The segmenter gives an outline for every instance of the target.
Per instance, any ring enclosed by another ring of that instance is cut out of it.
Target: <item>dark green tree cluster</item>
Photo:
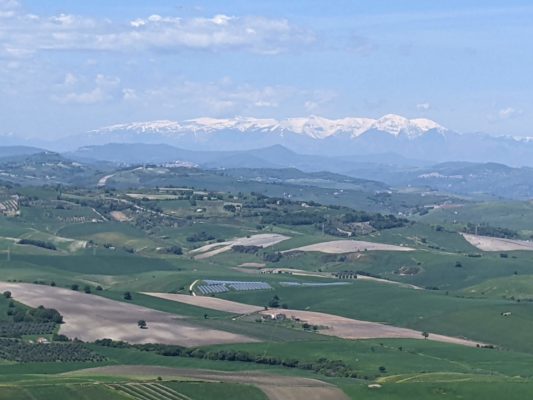
[[[45,335],[52,334],[55,330],[56,324],[52,322],[14,322],[6,321],[0,323],[0,337],[19,338],[25,335]]]
[[[259,252],[262,248],[263,247],[250,245],[251,246],[241,245],[234,245],[233,247],[232,245],[232,250],[239,253],[248,254],[255,254]]]
[[[292,225],[296,226],[301,225],[311,225],[325,222],[325,217],[319,213],[308,211],[293,212],[289,212],[289,210],[285,210],[285,212],[281,212],[273,211],[266,213],[262,213],[261,224],[275,224]]]
[[[72,342],[58,343],[54,342],[43,344],[28,343],[17,339],[4,339],[0,338],[0,358],[6,360],[24,363],[25,362],[104,362],[106,358],[99,354],[92,351],[79,342]]]
[[[57,250],[56,246],[53,243],[40,240],[30,239],[20,239],[17,244],[26,245],[30,245],[50,250]]]
[[[214,240],[217,238],[214,236],[204,231],[201,231],[188,236],[186,239],[189,242],[202,242],[207,241]]]
[[[513,239],[519,237],[518,232],[511,229],[499,227],[492,226],[485,223],[477,225],[479,224],[468,223],[464,229],[465,233],[473,234],[477,234],[483,236],[487,236],[501,238]]]
[[[103,339],[95,342],[95,344],[106,347],[125,348],[135,348],[142,351],[154,352],[160,355],[174,357],[194,358],[201,359],[225,361],[235,361],[259,364],[273,365],[312,371],[324,375],[332,377],[346,377],[357,378],[357,373],[351,367],[341,360],[330,360],[325,358],[321,358],[312,362],[303,361],[293,358],[283,358],[261,354],[255,354],[240,350],[207,350],[196,348],[186,348],[172,345],[154,344],[129,345],[128,343],[120,341],[114,341],[110,339]]]
[[[402,227],[408,224],[409,220],[403,218],[399,218],[391,214],[387,215],[384,215],[380,213],[371,214],[364,211],[352,211],[345,214],[341,217],[341,222],[346,223],[355,223],[368,222],[370,226],[378,230],[389,229],[400,227]]]

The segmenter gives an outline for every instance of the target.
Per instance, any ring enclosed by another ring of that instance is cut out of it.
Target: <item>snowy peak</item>
[[[174,132],[178,132],[183,128],[178,122],[169,120],[155,120],[157,121],[141,122],[136,122],[112,125],[89,132],[92,133],[102,133],[102,134],[115,132],[120,131],[130,131],[136,133],[157,133]]]
[[[184,121],[183,128],[187,130],[210,132],[227,129],[234,129],[242,132],[252,130],[266,131],[275,129],[279,126],[279,122],[274,119],[263,119],[247,117],[238,117],[231,119],[219,119],[207,117],[202,117],[200,118],[192,119]]]
[[[432,129],[445,130],[442,126],[431,120],[422,118],[410,120],[401,116],[393,114],[388,114],[375,121],[372,125],[372,128],[381,131],[389,133],[397,136],[403,133],[410,137],[416,137]]]
[[[353,118],[331,119],[315,116],[309,116],[311,117],[297,118],[290,118],[280,122],[280,124],[285,130],[309,136],[316,139],[321,139],[343,132],[351,133],[353,136],[357,136],[370,128],[374,120],[366,118]]]
[[[395,136],[404,135],[409,138],[415,138],[431,130],[445,131],[446,129],[434,121],[427,119],[410,119],[394,114],[389,114],[377,119],[349,117],[338,119],[330,119],[313,115],[306,117],[289,118],[281,120],[269,118],[238,117],[232,118],[216,118],[204,117],[186,120],[181,122],[164,120],[113,125],[96,130],[90,133],[134,132],[139,134],[150,133],[168,135],[179,135],[189,133],[214,133],[226,130],[232,130],[244,133],[253,132],[273,133],[281,135],[289,133],[304,135],[314,139],[323,139],[340,134],[355,138],[368,131],[375,130],[388,133]]]

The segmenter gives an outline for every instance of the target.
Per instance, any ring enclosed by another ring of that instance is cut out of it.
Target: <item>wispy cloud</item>
[[[218,116],[239,113],[255,112],[262,109],[276,109],[282,103],[294,95],[295,89],[283,86],[268,86],[257,87],[247,84],[237,84],[228,79],[215,82],[202,82],[186,81],[173,86],[147,90],[136,94],[138,100],[152,103],[156,100],[168,108],[179,108],[183,102],[189,107],[194,107],[199,113]]]
[[[20,6],[19,2],[15,0],[0,0],[0,19],[10,18],[16,15],[17,10]]]
[[[512,107],[508,107],[501,109],[498,111],[498,115],[500,119],[508,119],[520,116],[523,114],[523,111],[519,109],[516,109]]]
[[[155,14],[145,18],[137,18],[125,23],[119,23],[106,19],[95,19],[77,15],[63,14],[47,17],[24,13],[14,0],[0,0],[0,16],[2,20],[0,27],[0,55],[7,57],[24,57],[39,51],[51,50],[134,51],[146,50],[177,51],[186,49],[203,50],[239,50],[265,54],[277,54],[296,46],[300,47],[313,43],[315,38],[312,32],[291,24],[287,19],[276,19],[257,16],[230,16],[221,14],[210,17],[197,17],[183,18],[171,16],[163,16]]]
[[[420,103],[416,104],[416,109],[420,111],[429,111],[431,108],[431,104],[427,102],[422,102],[424,103]]]
[[[499,109],[495,112],[488,114],[487,118],[490,122],[494,122],[510,120],[521,116],[524,114],[523,110],[510,106]]]
[[[285,85],[256,85],[237,83],[227,77],[216,81],[206,82],[184,80],[183,82],[171,84],[160,87],[135,90],[128,88],[122,91],[122,100],[130,102],[130,106],[152,104],[159,104],[162,109],[171,114],[178,113],[183,109],[194,110],[194,115],[204,115],[222,117],[229,117],[237,115],[271,116],[273,114],[283,114],[290,110],[297,113],[320,112],[321,107],[332,101],[338,95],[332,91],[314,90],[307,90]]]
[[[77,104],[86,105],[102,103],[118,98],[122,92],[120,88],[120,79],[115,77],[109,77],[99,73],[94,79],[90,88],[77,88],[78,82],[78,78],[70,73],[66,75],[64,83],[60,87],[60,93],[52,94],[51,99],[62,104]]]

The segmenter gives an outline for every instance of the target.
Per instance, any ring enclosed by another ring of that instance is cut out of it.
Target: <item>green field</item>
[[[62,383],[36,385],[26,384],[0,387],[0,399],[13,400],[32,400],[37,399],[48,400],[77,399],[92,400],[96,399],[109,400],[143,399],[148,395],[152,399],[165,400],[184,399],[180,395],[196,400],[230,400],[238,396],[244,396],[248,399],[255,400],[266,400],[265,396],[260,390],[250,386],[236,384],[218,383],[165,382],[129,383],[121,383],[99,384],[90,383],[82,384]]]
[[[533,232],[531,203],[523,202],[466,202],[460,207],[435,209],[420,217],[420,207],[440,201],[460,202],[445,196],[424,197],[415,191],[380,197],[348,183],[342,195],[330,197],[335,184],[325,180],[277,184],[236,180],[228,175],[182,172],[167,176],[146,171],[123,171],[114,178],[115,189],[71,188],[28,188],[10,189],[22,196],[20,217],[0,217],[0,272],[3,281],[25,282],[88,290],[94,295],[173,314],[205,329],[211,328],[255,338],[256,343],[215,345],[189,350],[193,356],[160,350],[82,344],[94,362],[13,361],[0,354],[0,399],[165,399],[266,399],[258,387],[229,383],[211,383],[126,376],[92,376],[79,371],[98,366],[141,365],[235,372],[250,371],[287,376],[316,378],[339,387],[352,399],[525,399],[533,395],[533,346],[529,333],[533,331],[533,252],[484,252],[467,243],[460,234],[467,223],[513,229],[524,239]],[[289,308],[322,312],[358,319],[470,339],[496,348],[468,348],[425,340],[401,339],[347,340],[321,335],[294,323],[260,323],[259,315],[242,316],[147,296],[140,292],[164,292],[188,294],[191,283],[204,284],[206,280],[269,283],[269,290],[237,290],[229,287],[213,296],[266,307],[274,298]],[[285,251],[310,244],[351,239],[413,247],[413,252],[364,251],[348,254],[300,253]],[[222,253],[198,260],[189,251],[201,246],[257,234],[283,234],[291,238],[267,249],[251,246]],[[154,187],[161,184],[198,187],[202,192],[189,198],[165,200],[165,192]],[[9,300],[0,295],[0,323],[14,323]],[[252,354],[247,362],[217,357],[225,351]],[[334,273],[359,274],[359,279],[345,279],[345,285],[304,286],[339,282]],[[43,335],[30,335],[15,339],[30,345]],[[113,221],[114,210],[128,217],[124,222]],[[384,217],[372,212],[388,213],[392,210],[404,216]],[[126,193],[138,193],[152,200],[130,198]],[[286,362],[268,364],[268,357]],[[19,239],[31,239],[30,244],[18,244]],[[226,204],[239,204],[239,209],[226,208]],[[49,340],[58,340],[51,333],[44,336]],[[385,281],[365,280],[364,275]],[[304,271],[291,275],[286,269]]]

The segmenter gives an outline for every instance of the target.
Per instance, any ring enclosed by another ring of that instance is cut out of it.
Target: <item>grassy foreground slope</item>
[[[135,383],[126,382],[116,383],[111,380],[109,384],[101,383],[71,383],[66,382],[52,385],[33,385],[28,383],[17,385],[0,386],[0,399],[11,400],[67,400],[71,399],[94,400],[129,400],[133,399],[140,400],[147,398],[155,400],[180,400],[186,398],[194,400],[231,400],[237,398],[244,398],[252,400],[266,400],[266,396],[258,389],[252,386],[236,384],[211,382],[207,383],[191,382],[157,382]]]

